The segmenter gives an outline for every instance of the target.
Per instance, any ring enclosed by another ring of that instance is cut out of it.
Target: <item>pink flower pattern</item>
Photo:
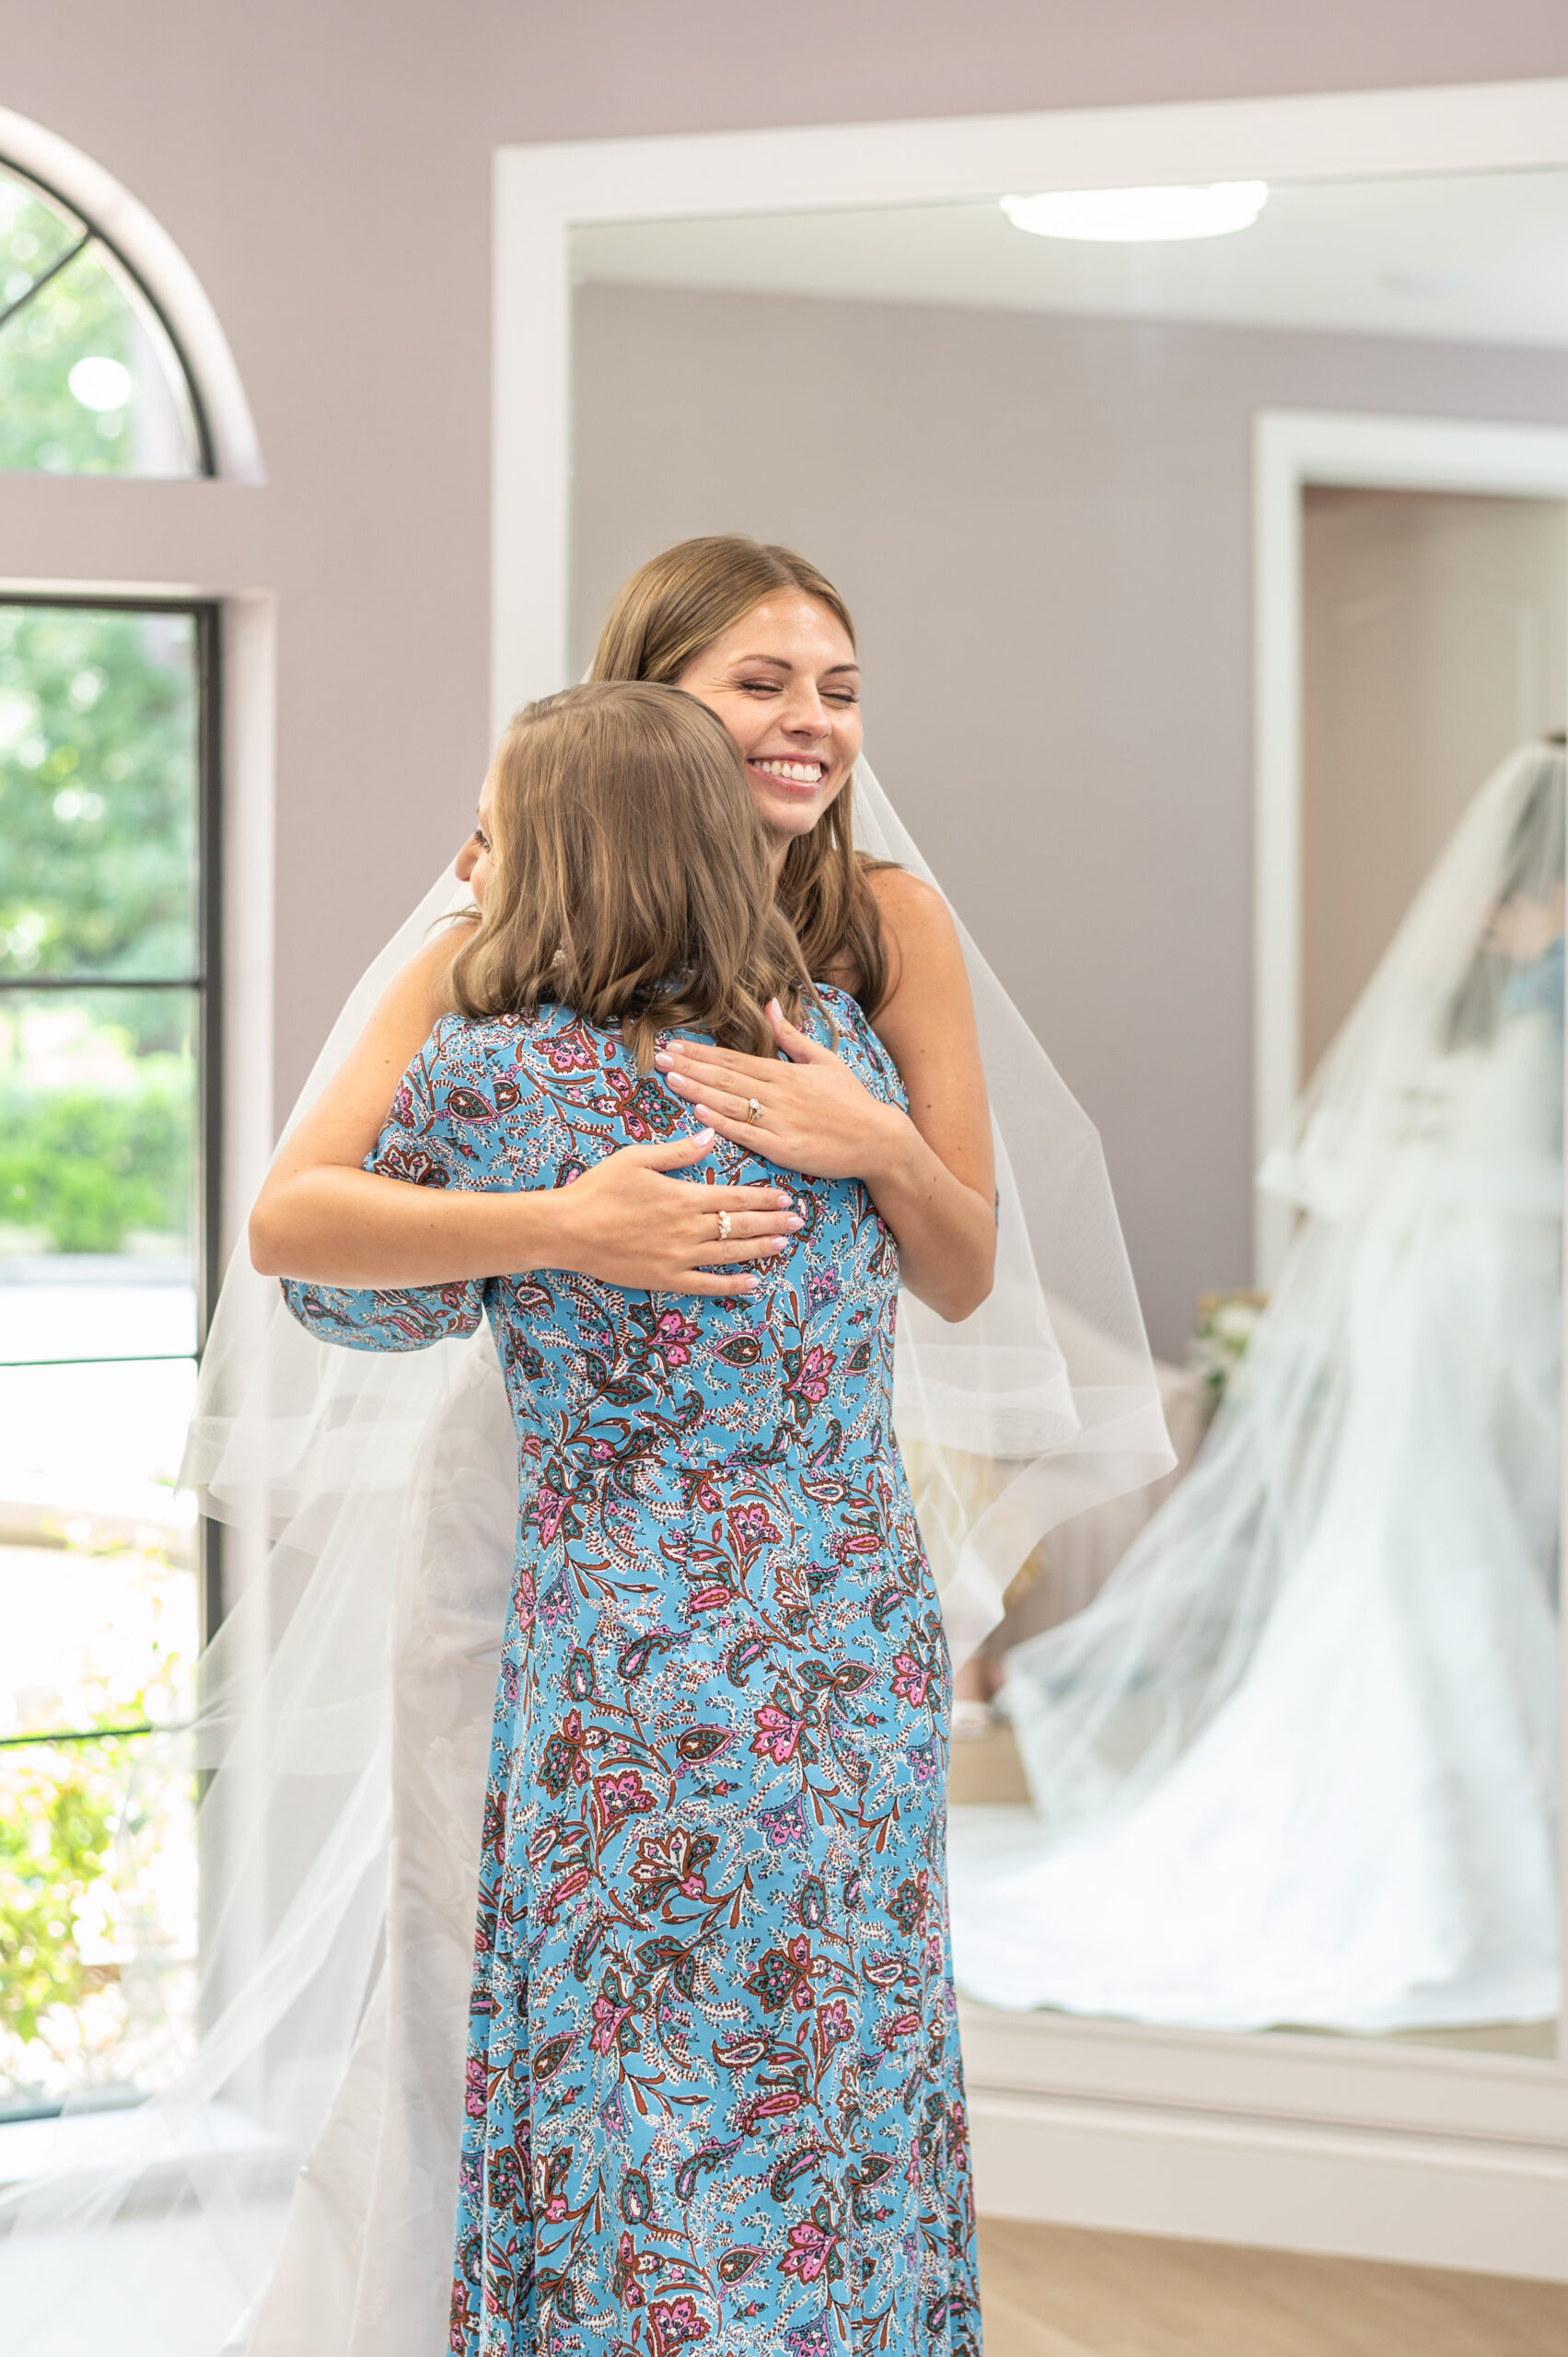
[[[777,1765],[784,1765],[793,1759],[804,1730],[804,1721],[782,1710],[772,1703],[764,1703],[755,1713],[755,1722],[760,1731],[751,1746],[752,1751],[760,1757],[771,1759]]]

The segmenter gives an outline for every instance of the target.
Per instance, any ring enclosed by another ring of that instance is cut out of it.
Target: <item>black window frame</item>
[[[215,441],[200,391],[200,382],[174,323],[152,286],[119,245],[89,213],[33,170],[20,166],[0,150],[0,167],[7,176],[36,192],[40,200],[81,223],[84,234],[70,251],[41,275],[0,315],[0,324],[22,313],[51,278],[93,243],[104,248],[158,322],[178,365],[190,406],[197,441],[198,468],[188,480],[215,480],[218,475]],[[119,480],[149,480],[129,472]],[[35,601],[70,603],[82,601],[62,598]],[[7,594],[4,602],[15,602]]]
[[[146,987],[191,989],[194,995],[198,1122],[194,1143],[193,1225],[196,1329],[194,1359],[199,1368],[222,1279],[224,1124],[223,789],[222,606],[214,598],[80,591],[69,593],[0,588],[0,608],[175,615],[193,622],[197,717],[196,900],[196,962],[192,975],[157,980]],[[203,1516],[197,1527],[198,1641],[208,1643],[225,1617],[221,1527]],[[125,989],[122,977],[0,975],[0,995],[52,989]]]

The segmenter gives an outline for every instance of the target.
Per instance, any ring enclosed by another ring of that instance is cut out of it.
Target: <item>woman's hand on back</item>
[[[991,1124],[967,974],[953,922],[938,892],[896,867],[871,874],[889,954],[892,982],[872,1022],[905,1083],[909,1114],[877,1101],[839,1058],[769,1010],[780,1057],[756,1058],[682,1039],[658,1061],[675,1092],[722,1134],[785,1168],[825,1178],[858,1177],[899,1242],[902,1284],[947,1319],[963,1318],[985,1298],[993,1279],[996,1237]],[[748,1119],[755,1097],[760,1118]]]
[[[782,1167],[825,1178],[858,1178],[869,1181],[895,1151],[907,1121],[897,1109],[878,1101],[834,1051],[787,1022],[774,1001],[767,1010],[780,1054],[765,1059],[684,1039],[672,1039],[669,1051],[655,1058],[671,1088],[721,1135]]]
[[[626,1147],[609,1155],[552,1197],[561,1231],[559,1265],[629,1289],[715,1295],[754,1291],[758,1280],[734,1265],[777,1254],[804,1224],[784,1190],[770,1186],[704,1185],[666,1175],[696,1164],[713,1149],[714,1134],[711,1129],[693,1137]],[[720,1218],[726,1222],[728,1237],[721,1236]]]

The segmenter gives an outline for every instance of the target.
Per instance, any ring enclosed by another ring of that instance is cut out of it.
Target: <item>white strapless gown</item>
[[[1492,1053],[1469,1063],[1441,1154],[1415,1152],[1354,1238],[1342,1318],[1342,1411],[1319,1492],[1240,1678],[1192,1742],[1130,1806],[1092,1818],[1057,1847],[1029,1809],[956,1808],[950,1829],[954,1949],[959,1986],[981,2001],[1203,2026],[1323,2026],[1360,2031],[1551,2016],[1559,2002],[1556,1852],[1559,1654],[1555,1608],[1561,1355],[1559,1166],[1551,1154],[1561,1034],[1545,1015],[1510,1023]],[[1010,1688],[1024,1752],[1050,1694],[1028,1678],[1028,1658],[1049,1637],[1020,1648]],[[1272,1456],[1265,1433],[1229,1465],[1260,1467]],[[1138,1543],[1158,1551],[1167,1505]],[[1257,1513],[1270,1515],[1268,1480],[1259,1476]]]

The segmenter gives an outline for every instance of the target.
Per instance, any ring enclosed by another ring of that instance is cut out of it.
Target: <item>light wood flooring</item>
[[[1568,2357],[1568,2286],[1013,2222],[981,2220],[980,2244],[986,2357]]]
[[[989,1735],[980,1738],[956,1739],[951,1743],[948,1795],[954,1805],[1028,1805],[1029,1795],[1023,1765],[1011,1727],[997,1722]]]

